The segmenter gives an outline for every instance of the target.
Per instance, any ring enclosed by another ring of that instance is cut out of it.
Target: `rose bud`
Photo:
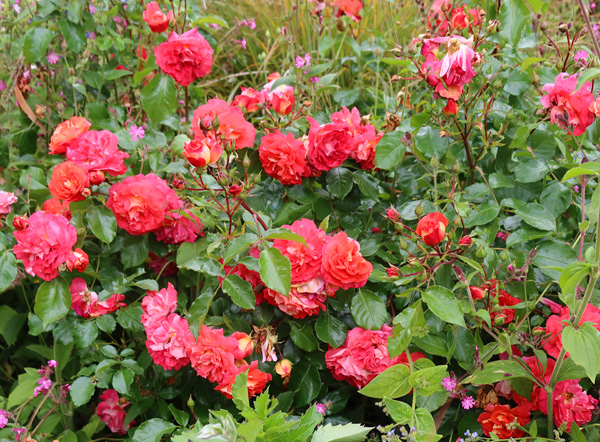
[[[221,157],[223,150],[216,140],[209,138],[202,138],[204,139],[195,138],[184,145],[184,150],[183,155],[193,166],[201,168],[216,162]]]
[[[29,223],[27,217],[21,216],[16,216],[13,220],[13,226],[16,230],[21,231],[25,230],[28,227]]]
[[[100,171],[91,171],[89,174],[89,181],[91,185],[99,185],[103,183],[105,178],[104,172]]]
[[[432,246],[438,244],[443,240],[448,222],[447,218],[442,214],[438,212],[434,212],[427,215],[420,219],[417,225],[416,232],[422,238],[426,245]]]
[[[84,272],[89,262],[89,258],[86,252],[79,248],[75,248],[71,254],[67,258],[66,264],[70,272],[74,269],[80,272]]]
[[[485,295],[485,291],[481,288],[480,287],[470,286],[469,291],[473,300],[476,300],[483,299]]]
[[[230,186],[229,191],[228,191],[230,195],[234,197],[238,195],[242,192],[242,188],[238,185],[237,184],[235,185]]]
[[[463,236],[459,241],[459,246],[464,247],[469,247],[472,243],[472,238],[468,236]]]

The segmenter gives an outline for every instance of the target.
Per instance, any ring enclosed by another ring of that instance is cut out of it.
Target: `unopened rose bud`
[[[217,130],[220,126],[220,122],[218,116],[217,117],[216,116],[212,122],[212,129]]]
[[[173,183],[173,187],[180,190],[184,188],[185,187],[185,183],[183,180],[179,179],[174,179],[172,185]]]
[[[69,68],[69,76],[73,77],[71,76],[75,75],[75,69],[71,68]]]
[[[489,23],[486,30],[489,35],[491,35],[495,34],[499,30],[500,22],[497,20],[493,20],[489,22]]]
[[[487,251],[482,247],[476,251],[476,256],[478,259],[482,259],[486,257],[487,255]]]
[[[251,161],[247,154],[245,156],[242,162],[244,168],[247,169],[250,167],[251,163]]]
[[[469,236],[463,236],[459,241],[459,246],[463,248],[465,248],[469,247],[472,243],[472,238]]]
[[[390,266],[392,267],[386,269],[386,270],[388,277],[393,278],[398,278],[399,276],[399,270],[397,267],[393,266]]]
[[[195,402],[192,397],[191,394],[187,402],[187,406],[190,408],[193,408],[195,406]]]
[[[453,265],[452,268],[455,273],[457,277],[460,281],[464,281],[466,280],[463,273],[463,270],[459,267],[455,265]]]
[[[402,239],[400,239],[399,245],[402,250],[407,250],[408,248],[408,243]]]
[[[494,320],[494,325],[500,326],[505,324],[505,318],[502,316],[497,316]]]
[[[242,192],[242,188],[238,185],[233,185],[229,187],[229,191],[228,192],[231,196],[235,197],[239,195]]]
[[[432,160],[431,158],[430,164],[432,168],[437,169],[439,166],[439,161],[436,155],[433,155]]]
[[[91,194],[91,190],[89,188],[85,188],[81,191],[81,195],[86,198],[90,196]]]
[[[400,221],[401,219],[400,215],[396,209],[395,208],[391,208],[386,210],[386,217],[393,221]]]
[[[103,183],[105,178],[104,172],[100,171],[91,171],[89,174],[89,180],[91,185],[99,185]]]
[[[303,106],[308,108],[312,106],[312,102],[308,100],[306,100],[303,102]]]
[[[16,216],[13,220],[13,226],[16,230],[20,231],[25,230],[28,226],[29,223],[27,218],[23,216]]]
[[[76,248],[67,258],[66,264],[68,269],[72,272],[74,268],[79,272],[84,272],[89,262],[89,258],[86,252],[79,248]]]
[[[507,267],[507,271],[510,273],[514,273],[515,271],[515,267],[511,264],[510,263]]]
[[[545,329],[541,327],[536,327],[533,331],[533,335],[536,336],[541,336],[545,334]]]
[[[293,364],[288,359],[284,359],[281,361],[277,362],[276,366],[275,364],[275,369],[276,373],[280,375],[284,379],[289,377],[291,373],[292,367]]]
[[[257,184],[261,182],[261,176],[258,172],[258,174],[256,174],[253,180],[255,184]]]
[[[537,253],[537,249],[534,249],[530,252],[529,257],[529,258],[533,260],[536,257]]]
[[[509,256],[507,252],[505,251],[500,255],[500,259],[503,261],[505,261],[509,259]]]

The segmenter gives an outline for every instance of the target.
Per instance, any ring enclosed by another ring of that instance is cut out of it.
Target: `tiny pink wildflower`
[[[129,133],[132,137],[132,141],[137,141],[143,139],[145,135],[145,130],[143,126],[132,125],[130,128]]]
[[[49,64],[57,64],[60,58],[59,55],[52,51],[48,53],[46,57]]]
[[[462,400],[461,403],[463,408],[467,410],[473,408],[475,404],[475,400],[473,397],[469,396],[465,396]]]
[[[442,385],[446,391],[453,392],[456,387],[457,383],[455,379],[451,377],[444,377],[442,381]]]

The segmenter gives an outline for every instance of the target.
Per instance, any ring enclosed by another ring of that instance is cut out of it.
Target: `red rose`
[[[365,284],[373,269],[373,265],[361,256],[359,243],[353,239],[349,238],[345,232],[339,232],[329,240],[323,249],[323,258],[321,269],[323,276],[327,282],[340,287],[345,290],[353,287],[357,288],[361,287]]]
[[[470,23],[469,17],[465,10],[465,6],[463,5],[457,8],[453,8],[451,12],[451,24],[452,28],[462,30],[468,27]]]
[[[43,205],[43,211],[47,213],[64,216],[66,219],[70,221],[72,216],[70,212],[70,203],[66,201],[62,201],[58,198],[55,197],[45,201]]]
[[[524,435],[524,431],[514,427],[512,424],[516,421],[519,426],[527,425],[531,420],[529,416],[529,410],[523,407],[516,407],[511,409],[508,405],[492,404],[488,404],[484,412],[480,414],[477,420],[481,425],[484,434],[489,437],[492,432],[501,439],[508,439],[512,437],[520,437]]]
[[[443,112],[446,115],[456,115],[458,112],[458,107],[457,102],[453,99],[448,99],[447,105],[444,107]]]
[[[332,0],[332,6],[337,9],[337,17],[344,15],[349,16],[352,20],[357,21],[361,20],[359,13],[363,5],[362,1],[356,0]]]
[[[468,236],[463,236],[465,237],[461,237],[459,241],[459,246],[467,247],[471,245],[472,243],[472,238]]]
[[[142,235],[162,226],[168,212],[179,209],[183,204],[173,190],[169,188],[165,181],[153,174],[144,175],[141,174],[129,177],[124,180],[111,186],[107,203],[107,207],[112,210],[117,221],[117,225],[133,235]]]
[[[49,153],[54,154],[65,153],[71,141],[78,137],[79,135],[88,131],[91,126],[90,122],[84,118],[75,116],[59,124],[54,131],[49,144]]]
[[[153,32],[159,33],[164,31],[168,29],[169,23],[173,16],[173,14],[170,10],[166,16],[161,10],[158,3],[153,1],[146,5],[145,9],[143,13],[143,18],[148,24],[150,28]]]
[[[442,214],[438,212],[434,212],[427,215],[420,219],[417,225],[416,231],[417,235],[421,236],[426,245],[432,246],[438,244],[443,240],[448,222],[447,218]]]
[[[213,49],[203,36],[199,34],[196,28],[179,35],[175,32],[172,32],[167,42],[161,43],[155,50],[156,61],[163,72],[170,76],[177,82],[183,86],[187,86],[195,80],[209,74],[212,67],[213,61],[212,57]]]
[[[66,263],[69,271],[73,271],[73,268],[79,272],[84,272],[89,262],[89,258],[86,252],[79,248],[75,248],[72,253],[68,257]]]
[[[220,392],[228,398],[232,400],[231,390],[238,374],[248,371],[247,380],[248,397],[252,397],[262,392],[266,386],[267,382],[273,379],[271,375],[263,372],[257,368],[258,361],[252,361],[250,365],[243,365],[235,371],[229,373],[224,379],[215,389]]]
[[[125,408],[130,402],[123,397],[119,397],[117,391],[110,389],[105,391],[100,397],[101,401],[97,407],[96,413],[100,418],[109,428],[113,433],[126,434],[128,429],[134,425],[135,421],[132,420],[129,425],[125,426],[126,414]]]
[[[275,111],[281,115],[285,115],[289,114],[292,110],[295,102],[294,93],[294,88],[290,86],[285,85],[281,85],[274,89],[269,95],[271,105]]]
[[[339,166],[348,158],[349,153],[355,150],[354,140],[352,136],[349,132],[349,126],[345,123],[337,122],[321,125],[311,117],[307,117],[311,127],[309,132],[308,155],[313,166],[318,170],[327,171]]]
[[[78,164],[68,161],[56,165],[54,169],[49,184],[50,193],[55,197],[67,202],[81,201],[85,199],[83,192],[89,185],[89,180],[86,168]]]
[[[306,148],[303,142],[294,138],[293,134],[289,133],[284,135],[277,129],[276,132],[265,135],[261,140],[261,144],[259,148],[259,158],[263,167],[268,175],[279,180],[283,185],[302,184],[302,176],[306,176]]]

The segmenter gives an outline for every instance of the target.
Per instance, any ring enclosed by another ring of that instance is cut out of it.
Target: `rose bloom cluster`
[[[487,306],[492,322],[498,325],[508,324],[514,320],[515,315],[515,311],[513,307],[521,303],[521,300],[509,294],[504,290],[498,289],[498,281],[493,279],[480,286],[470,286],[469,290],[472,298],[475,302],[479,300],[483,301]]]
[[[531,412],[539,411],[546,415],[548,414],[548,399],[546,390],[537,383],[533,384],[530,399],[525,398],[511,388],[510,384],[507,380],[496,383],[495,392],[499,397],[516,402],[517,406],[512,408],[508,405],[498,403],[498,400],[484,405],[484,412],[478,417],[478,421],[482,426],[483,432],[487,436],[494,432],[501,439],[517,438],[525,435],[524,431],[512,424],[516,421],[520,427],[526,425],[531,421]],[[553,419],[556,426],[570,429],[572,422],[581,427],[589,422],[598,404],[598,400],[587,394],[580,385],[580,379],[571,379],[558,382],[552,393],[553,409]],[[523,362],[527,365],[540,384],[547,384],[550,380],[556,363],[554,359],[548,358],[541,359],[536,356],[527,356],[522,358]],[[513,346],[513,351],[520,355],[519,349]]]
[[[348,158],[354,159],[363,169],[373,169],[376,147],[384,133],[376,131],[374,126],[370,124],[364,124],[356,107],[351,111],[344,107],[341,111],[332,114],[330,123],[321,125],[311,117],[306,117],[311,125],[307,140],[298,140],[291,133],[283,134],[278,130],[263,136],[259,150],[259,158],[264,169],[267,174],[277,179],[284,185],[301,184],[303,177],[318,176],[324,171],[328,171],[339,166]]]
[[[249,397],[261,393],[272,376],[257,369],[258,361],[248,363],[245,359],[253,352],[253,344],[246,333],[237,332],[229,337],[224,336],[223,329],[215,329],[202,325],[197,339],[192,335],[187,320],[175,313],[177,306],[177,293],[170,282],[167,288],[157,292],[149,291],[142,301],[143,314],[141,318],[147,337],[146,346],[154,362],[167,370],[177,370],[190,364],[200,376],[218,384],[216,389],[231,399],[231,388],[238,374],[247,372]]]
[[[140,174],[126,178],[121,182],[113,184],[109,190],[109,196],[106,205],[114,213],[117,225],[132,235],[141,235],[151,232],[155,233],[157,240],[169,244],[179,244],[185,242],[194,242],[199,235],[203,236],[203,225],[197,216],[184,206],[183,202],[165,180],[152,173],[146,175]]]
[[[296,241],[277,239],[273,242],[273,246],[289,259],[291,264],[291,291],[287,294],[282,294],[270,289],[265,289],[262,293],[262,298],[285,313],[298,319],[318,314],[322,310],[326,310],[325,301],[330,296],[334,296],[338,289],[358,288],[364,286],[374,267],[360,253],[360,246],[358,242],[348,237],[345,232],[339,232],[332,236],[327,235],[323,230],[318,228],[312,220],[302,218],[291,225],[282,226],[304,238],[306,245]]]
[[[550,119],[551,123],[555,124],[576,136],[582,135],[590,125],[594,122],[596,117],[600,115],[600,98],[595,98],[592,92],[591,82],[587,82],[580,88],[576,91],[578,74],[570,75],[564,72],[558,74],[554,83],[545,84],[542,89],[547,95],[542,96],[541,103],[543,107],[550,110]]]
[[[458,110],[458,101],[464,91],[464,87],[471,82],[477,74],[473,67],[481,62],[481,55],[473,50],[473,38],[467,39],[458,35],[440,36],[413,40],[413,45],[418,42],[422,43],[420,52],[425,61],[420,65],[420,72],[423,77],[434,90],[437,95],[448,100],[447,104],[443,110],[446,115],[457,114]]]
[[[337,348],[330,348],[325,354],[326,365],[335,379],[347,382],[357,388],[362,388],[380,373],[394,365],[401,364],[410,365],[406,352],[394,358],[390,358],[387,346],[388,340],[392,333],[392,328],[384,324],[380,330],[368,330],[358,327],[348,330],[345,343]],[[424,354],[416,352],[410,355],[412,362],[426,357]]]
[[[429,29],[439,36],[444,36],[448,34],[451,29],[458,30],[463,30],[467,28],[472,29],[482,24],[484,12],[479,8],[470,8],[469,10],[465,4],[454,4],[452,0],[435,0],[431,6],[428,15],[428,23]]]

